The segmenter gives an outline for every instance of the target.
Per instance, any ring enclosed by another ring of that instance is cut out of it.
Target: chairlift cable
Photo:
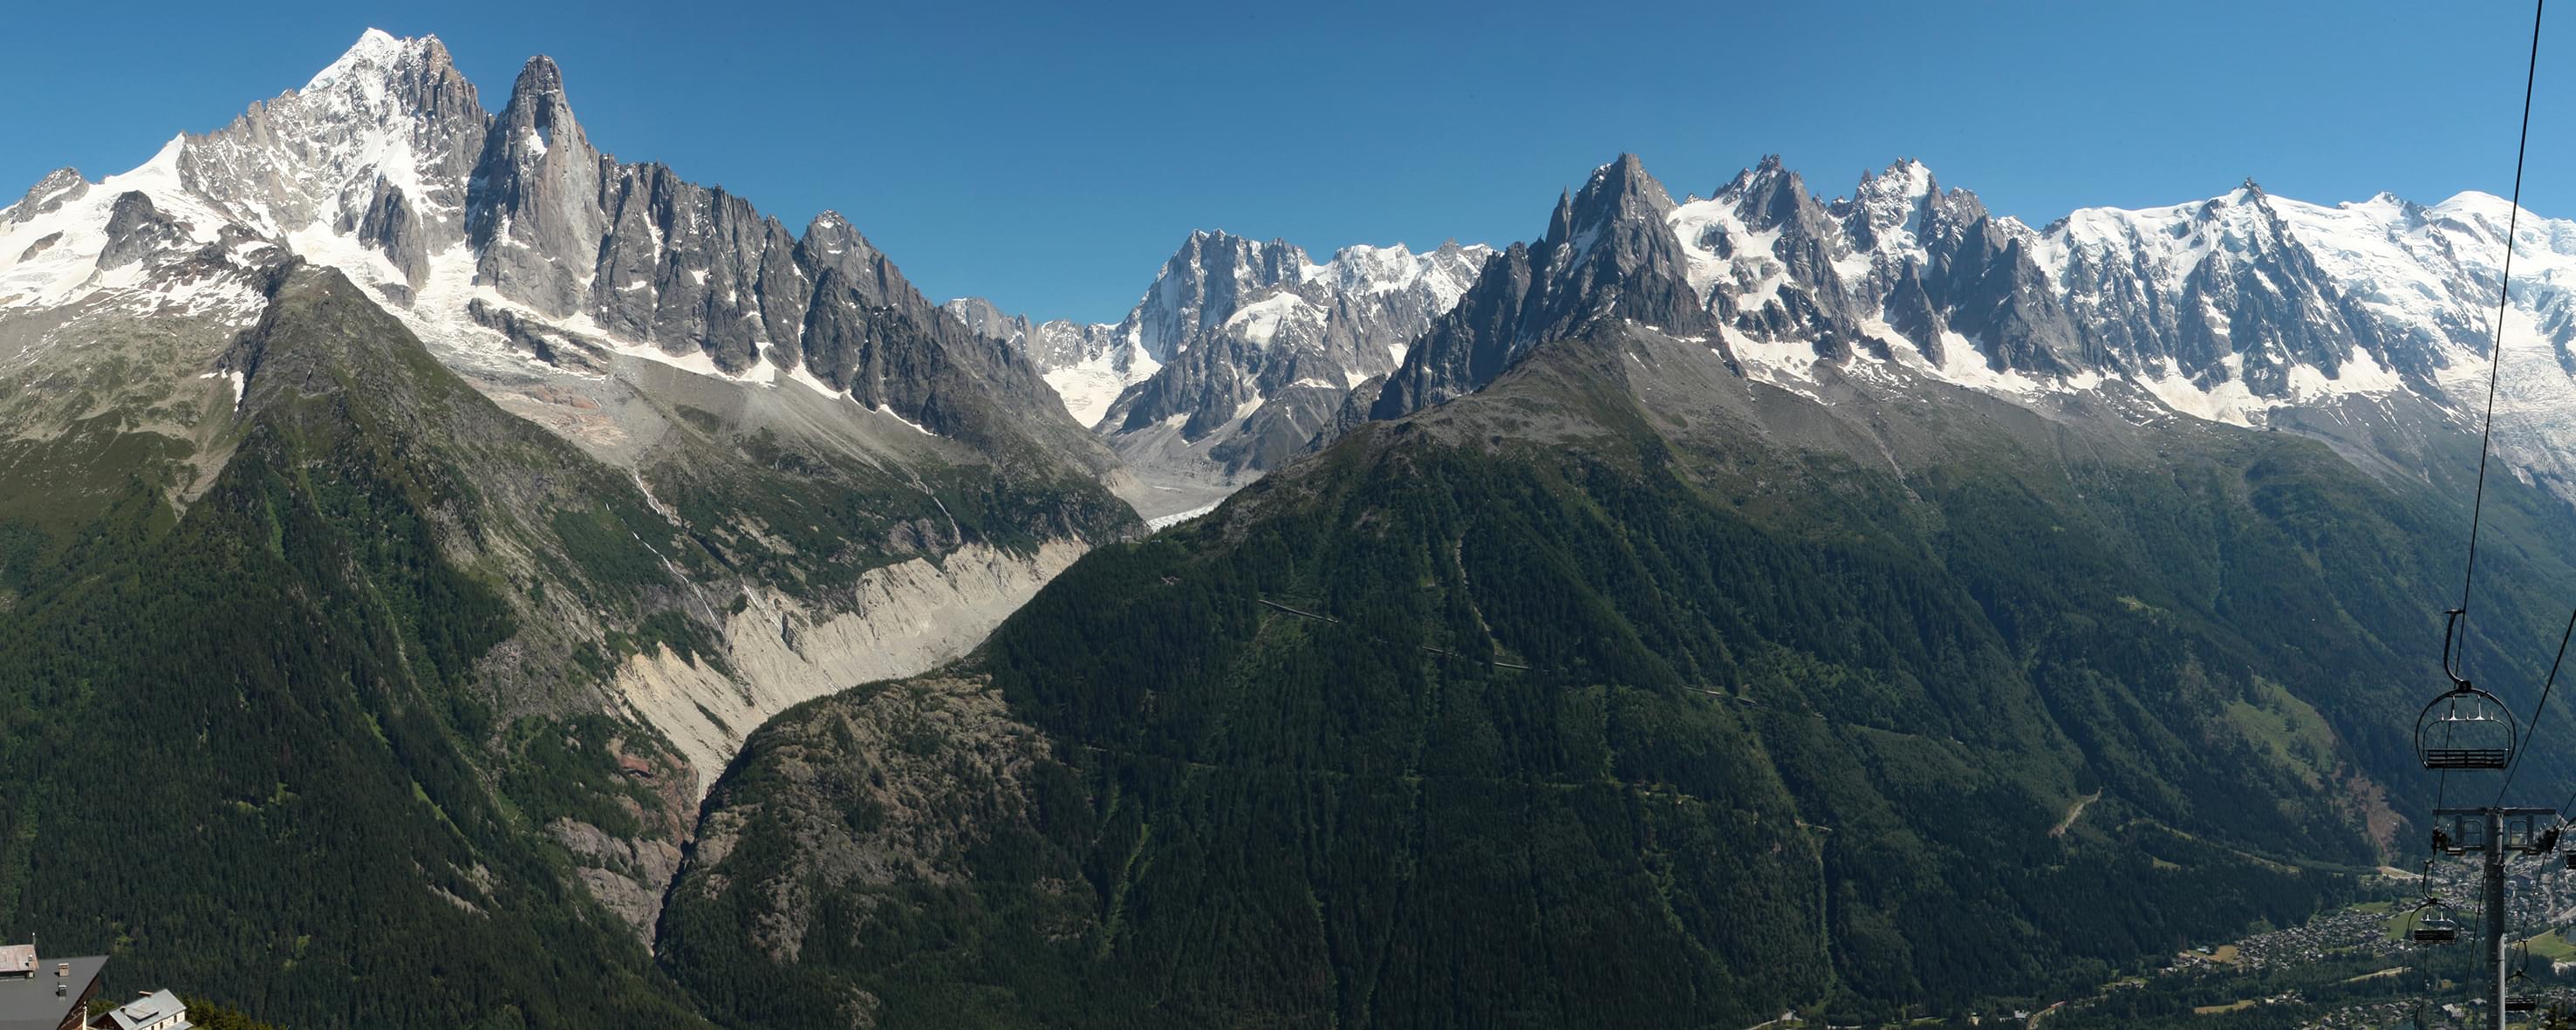
[[[2506,248],[2499,283],[2499,304],[2496,319],[2491,327],[2490,380],[2483,419],[2480,457],[2473,500],[2472,523],[2467,545],[2460,609],[2464,617],[2469,605],[2483,505],[2483,491],[2491,450],[2493,416],[2500,377],[2502,336],[2509,307],[2510,274],[2520,209],[2519,198],[2527,152],[2528,129],[2536,72],[2542,11],[2546,0],[2535,0],[2534,24],[2526,74],[2526,90],[2518,140],[2516,167],[2505,241]],[[2466,649],[2465,631],[2460,644]]]
[[[2552,665],[2544,683],[2544,687],[2527,726],[2530,732],[2536,733],[2540,717],[2544,711],[2567,652],[2571,638],[2576,638],[2576,610],[2572,612]],[[2518,770],[2520,757],[2528,750],[2528,741],[2516,748],[2508,763],[2504,780],[2493,803],[2500,806]],[[2562,804],[2560,811],[2567,811],[2570,806]],[[2570,805],[2576,805],[2576,798],[2571,798]]]

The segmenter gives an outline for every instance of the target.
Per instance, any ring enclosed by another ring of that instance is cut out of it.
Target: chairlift
[[[2430,702],[2419,718],[2416,739],[2418,754],[2424,769],[2437,771],[2468,770],[2503,770],[2510,766],[2519,735],[2518,721],[2496,696],[2464,684]]]
[[[2418,944],[2434,944],[2455,943],[2459,938],[2460,927],[2450,908],[2438,899],[2428,898],[2411,914],[2408,940]]]
[[[2420,714],[2416,730],[2416,749],[2424,769],[2436,771],[2467,770],[2503,770],[2511,766],[2520,735],[2519,722],[2499,697],[2477,688],[2459,674],[2457,662],[2462,611],[2452,610],[2446,630],[2443,665],[2454,687],[2431,701]]]
[[[2519,1012],[2524,1013],[2537,1011],[2537,999],[2533,995],[2518,993],[2509,993],[2504,1003],[2504,1010],[2510,1013]],[[2507,991],[2526,990],[2529,978],[2523,970],[2517,968],[2508,979]],[[2527,963],[2527,950],[2524,958]]]

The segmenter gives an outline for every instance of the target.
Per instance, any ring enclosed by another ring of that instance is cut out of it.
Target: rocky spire
[[[546,314],[565,317],[581,309],[585,283],[592,273],[607,219],[600,202],[604,162],[580,128],[567,100],[559,68],[542,54],[529,60],[518,75],[509,102],[493,122],[474,175],[478,186],[468,206],[468,235],[479,253],[478,275],[512,297]]]
[[[1624,320],[1685,334],[1711,334],[1715,324],[1688,279],[1685,255],[1667,220],[1675,207],[1667,192],[1634,155],[1625,154],[1596,170],[1582,189],[1558,200],[1546,236],[1535,246],[1516,245],[1486,263],[1474,287],[1416,344],[1369,404],[1369,418],[1391,419],[1481,388],[1536,346],[1582,334],[1611,321]]]
[[[1310,260],[1304,250],[1283,240],[1260,241],[1221,231],[1197,230],[1188,237],[1165,264],[1149,292],[1121,326],[1121,335],[1132,335],[1151,359],[1166,364],[1222,324],[1244,301],[1263,290],[1296,280]]]
[[[1555,241],[1570,239],[1574,232],[1572,194],[1570,190],[1561,190],[1560,196],[1552,212],[1544,239]]]
[[[1573,242],[1586,251],[1593,235],[1620,225],[1661,224],[1674,205],[1662,185],[1645,172],[1641,162],[1632,154],[1622,154],[1618,159],[1596,170],[1585,186],[1569,200],[1561,197],[1556,215],[1552,216],[1547,243],[1555,246]]]

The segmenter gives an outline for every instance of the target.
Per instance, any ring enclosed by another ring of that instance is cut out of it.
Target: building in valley
[[[169,990],[141,993],[135,1000],[100,1014],[88,1023],[92,1030],[189,1030],[193,1025],[187,1020],[185,1004]]]
[[[86,1023],[86,1005],[97,992],[107,956],[89,956],[50,960],[40,959],[34,943],[0,946],[0,1030],[80,1030]]]

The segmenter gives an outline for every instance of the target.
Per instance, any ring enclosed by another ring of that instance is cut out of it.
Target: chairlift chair
[[[2432,944],[2455,943],[2459,938],[2459,925],[2448,906],[2436,899],[2427,899],[2412,915],[2408,939],[2416,944]]]
[[[2451,690],[2435,698],[2419,715],[2415,746],[2424,769],[2436,771],[2503,770],[2511,765],[2520,735],[2518,720],[2498,697],[2461,681]]]
[[[2432,700],[2419,714],[2415,740],[2419,760],[2427,771],[2502,770],[2511,767],[2520,735],[2519,722],[2497,696],[2477,688],[2462,674],[2460,663],[2465,647],[2465,608],[2454,608],[2447,612],[2441,668],[2453,687]]]
[[[2510,1013],[2519,1012],[2525,1013],[2537,1011],[2537,999],[2533,995],[2518,993],[2509,993],[2504,1003],[2505,1011]],[[2527,990],[2528,975],[2522,969],[2516,969],[2508,979],[2508,990]],[[2526,950],[2525,957],[2526,963],[2528,958]]]

